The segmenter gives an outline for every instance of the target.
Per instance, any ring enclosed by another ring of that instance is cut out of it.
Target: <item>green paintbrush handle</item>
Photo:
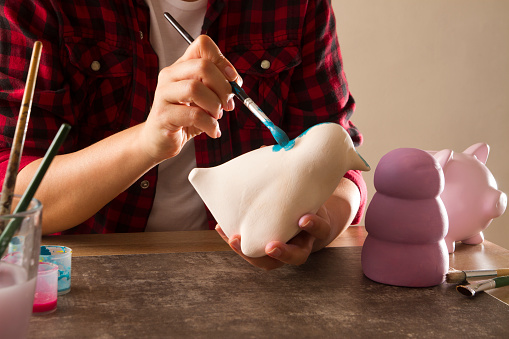
[[[493,279],[495,282],[495,286],[496,288],[500,287],[507,286],[509,285],[509,276],[501,276],[503,277],[498,277]]]
[[[13,214],[25,211],[29,205],[37,190],[48,168],[63,142],[67,136],[71,127],[67,124],[62,124],[53,141],[40,164],[38,169],[21,198],[14,211]],[[21,218],[16,218],[11,220],[0,236],[0,257],[2,257],[12,237],[19,227],[21,222]]]

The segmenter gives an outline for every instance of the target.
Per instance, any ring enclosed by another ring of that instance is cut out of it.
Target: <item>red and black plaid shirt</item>
[[[42,40],[43,48],[21,167],[44,155],[60,125],[65,122],[73,127],[60,153],[74,152],[117,132],[145,121],[150,109],[158,76],[158,61],[149,41],[149,10],[143,0],[1,0],[0,26],[0,177],[4,178],[34,41]],[[287,1],[209,0],[202,31],[211,37],[243,77],[245,90],[276,125],[280,126],[292,138],[317,123],[334,121],[346,128],[357,146],[362,142],[361,136],[349,119],[354,109],[354,101],[349,92],[343,68],[330,1]],[[243,105],[237,103],[235,111],[227,113],[220,121],[222,136],[218,139],[212,139],[203,134],[195,138],[196,158],[199,167],[215,166],[263,145],[275,144],[272,135]],[[157,171],[155,167],[88,220],[64,233],[96,233],[144,231],[155,194]],[[361,191],[362,205],[356,218],[358,222],[366,201],[366,187],[359,171],[349,171],[345,176],[357,184]],[[263,60],[271,62],[268,69],[260,67]],[[211,227],[216,223],[209,214]]]

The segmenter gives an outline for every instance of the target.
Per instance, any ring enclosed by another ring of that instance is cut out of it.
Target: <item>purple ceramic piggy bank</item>
[[[449,220],[449,229],[445,239],[449,253],[454,252],[456,240],[469,244],[481,244],[484,239],[482,232],[489,225],[493,219],[503,214],[507,205],[507,195],[497,189],[496,180],[485,165],[489,152],[489,146],[484,143],[478,143],[468,148],[462,153],[445,150],[438,152],[429,152],[442,164],[445,178],[445,188],[441,194],[441,198],[446,208]]]
[[[374,281],[397,286],[420,287],[434,286],[442,283],[448,270],[449,258],[444,238],[447,233],[448,222],[446,209],[439,196],[444,187],[444,177],[441,165],[438,160],[425,151],[412,148],[400,148],[387,153],[379,162],[374,175],[374,184],[377,191],[373,197],[366,212],[365,223],[368,234],[362,249],[362,266],[364,274]]]

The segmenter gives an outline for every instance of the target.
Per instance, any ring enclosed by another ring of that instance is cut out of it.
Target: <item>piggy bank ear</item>
[[[485,165],[489,154],[489,147],[490,146],[485,143],[477,143],[467,148],[463,153],[466,154],[473,155],[480,161]]]
[[[453,153],[453,151],[449,149],[446,149],[442,150],[433,154],[434,158],[436,159],[442,168],[443,169],[447,163],[451,160]]]

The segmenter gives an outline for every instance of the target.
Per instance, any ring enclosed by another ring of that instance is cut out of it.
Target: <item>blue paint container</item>
[[[62,295],[68,293],[71,288],[71,267],[72,249],[64,246],[54,245],[42,245],[40,251],[39,262],[45,262],[54,264],[58,266],[58,295]]]

